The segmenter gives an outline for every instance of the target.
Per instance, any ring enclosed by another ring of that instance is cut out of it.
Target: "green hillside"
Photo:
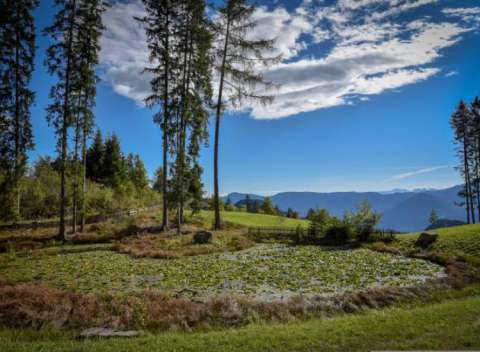
[[[429,231],[440,235],[436,242],[432,245],[431,249],[436,251],[452,253],[465,254],[473,256],[480,257],[480,224],[476,224],[472,225],[467,225],[438,229]],[[412,234],[398,235],[397,237],[398,241],[396,245],[403,249],[413,248],[414,244],[420,233],[410,233]]]
[[[245,212],[222,212],[222,221],[246,227],[284,227],[295,228],[300,225],[306,229],[309,225],[309,221],[301,219],[292,219],[284,217],[270,215],[249,213]],[[200,216],[204,220],[207,225],[211,225],[213,223],[214,215],[213,211],[201,211]]]

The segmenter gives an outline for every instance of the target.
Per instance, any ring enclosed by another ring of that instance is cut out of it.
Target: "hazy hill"
[[[460,201],[458,195],[461,185],[443,190],[429,190],[421,191],[417,190],[409,192],[404,191],[392,193],[388,192],[344,192],[326,193],[304,192],[287,192],[279,193],[271,197],[273,203],[284,211],[290,207],[298,211],[304,217],[310,208],[326,208],[332,215],[341,216],[348,210],[354,210],[357,205],[363,201],[368,201],[375,210],[384,214],[380,226],[384,228],[390,228],[400,231],[412,231],[423,230],[429,225],[428,218],[433,207],[441,218],[465,221],[465,211],[454,204]],[[234,205],[245,200],[246,194],[238,193],[231,193],[225,199],[229,198]],[[260,200],[265,197],[259,195],[249,194],[251,200]]]

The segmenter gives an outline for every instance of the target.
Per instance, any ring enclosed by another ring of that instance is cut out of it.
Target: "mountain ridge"
[[[454,186],[446,189],[431,189],[393,192],[330,192],[326,193],[318,192],[280,192],[270,197],[274,205],[278,206],[283,211],[292,208],[298,211],[301,216],[305,216],[310,208],[323,208],[328,210],[331,215],[341,217],[345,212],[354,210],[358,204],[367,200],[375,210],[383,214],[379,227],[393,229],[400,231],[417,231],[425,229],[429,224],[428,220],[431,210],[435,209],[441,218],[464,221],[465,217],[464,209],[454,205],[460,201],[458,193],[463,186]],[[245,199],[246,193],[233,192],[223,198],[230,199],[233,205]],[[251,200],[263,200],[264,196],[253,194],[248,194]]]

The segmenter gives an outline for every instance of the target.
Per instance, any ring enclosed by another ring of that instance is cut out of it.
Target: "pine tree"
[[[276,212],[270,197],[266,197],[264,200],[262,205],[261,208],[264,214],[271,215],[275,215]]]
[[[432,224],[436,223],[439,219],[437,212],[436,213],[435,209],[432,209],[431,213],[429,217],[429,223]]]
[[[101,132],[100,130],[97,130],[92,144],[86,152],[86,177],[91,180],[98,183],[103,183],[105,175],[103,167],[104,163],[105,153],[105,148]]]
[[[205,1],[193,0],[183,0],[178,3],[179,8],[177,20],[172,29],[178,35],[172,50],[180,59],[181,64],[175,66],[178,77],[171,93],[174,97],[175,131],[175,162],[172,169],[175,201],[177,205],[177,232],[181,233],[181,227],[184,220],[184,207],[190,197],[202,197],[200,177],[202,170],[198,162],[200,146],[208,137],[207,131],[208,113],[206,109],[210,104],[211,95],[210,58],[211,36],[206,24],[205,15]],[[187,150],[187,140],[189,135],[188,148]]]
[[[201,202],[202,192],[200,179],[202,170],[198,161],[200,147],[207,139],[208,108],[211,97],[210,58],[211,36],[206,24],[205,15],[205,2],[197,0],[178,0],[176,1],[143,1],[147,11],[147,17],[140,19],[146,28],[152,63],[156,63],[155,67],[145,69],[153,75],[151,83],[153,93],[145,102],[150,106],[161,105],[163,114],[156,114],[156,120],[161,124],[163,133],[164,187],[170,184],[172,189],[170,197],[177,209],[177,233],[181,232],[185,204],[189,200]],[[163,227],[168,228],[167,197],[164,197],[164,212]],[[165,181],[167,174],[171,176],[170,182]],[[173,163],[168,165],[169,154]],[[165,188],[163,194],[167,194]]]
[[[477,205],[477,217],[480,222],[480,98],[476,97],[470,106],[471,117],[471,135],[472,155],[474,167],[474,176],[472,182],[474,186]]]
[[[65,218],[67,197],[66,190],[66,182],[68,143],[68,129],[71,127],[77,108],[75,96],[79,94],[73,89],[79,86],[79,72],[74,68],[78,67],[78,53],[75,49],[78,42],[79,31],[77,14],[78,8],[78,0],[55,0],[55,5],[61,7],[54,18],[54,23],[49,27],[44,30],[45,35],[51,36],[52,43],[47,50],[47,56],[46,63],[49,73],[57,76],[57,83],[51,88],[50,95],[52,102],[47,109],[47,120],[53,126],[58,137],[57,147],[60,155],[60,172],[61,176],[60,197],[60,219],[58,239],[63,242],[65,241]]]
[[[252,207],[251,200],[249,194],[246,194],[245,200],[246,212],[252,212]],[[215,196],[213,196],[214,202],[214,211],[216,207],[216,205],[215,207],[216,201]]]
[[[86,216],[86,193],[87,189],[86,178],[86,162],[87,140],[92,132],[94,121],[93,109],[95,105],[96,95],[96,86],[98,79],[95,70],[99,61],[98,54],[100,49],[99,45],[100,37],[104,29],[102,21],[102,15],[109,6],[108,2],[101,0],[81,0],[78,8],[79,28],[79,34],[77,46],[79,67],[78,94],[77,100],[78,104],[78,110],[75,116],[76,120],[75,143],[75,175],[73,212],[73,233],[76,228],[77,208],[80,204],[81,212],[81,231],[84,231]],[[81,150],[82,165],[79,165],[79,153]],[[82,189],[80,198],[78,189],[81,184]]]
[[[271,64],[280,58],[265,58],[263,52],[273,47],[273,41],[267,40],[248,40],[248,33],[255,29],[255,23],[252,17],[255,7],[247,4],[245,0],[226,0],[225,5],[218,10],[218,15],[213,26],[216,35],[216,39],[219,43],[215,52],[215,56],[217,63],[216,69],[219,76],[219,83],[216,107],[214,147],[214,183],[215,217],[214,228],[218,230],[221,226],[219,203],[219,183],[218,166],[220,121],[223,111],[228,106],[224,96],[229,97],[229,104],[237,107],[242,105],[246,100],[255,101],[266,104],[272,101],[273,96],[263,95],[255,90],[256,86],[261,85],[268,86],[261,73],[257,73],[258,66]]]
[[[454,131],[455,141],[457,145],[457,152],[461,163],[458,169],[464,178],[464,192],[461,193],[465,198],[467,223],[475,222],[472,187],[471,180],[471,169],[470,171],[471,161],[470,155],[471,147],[471,114],[465,103],[461,101],[452,116],[450,122]]]
[[[175,66],[179,61],[172,50],[174,43],[174,36],[173,25],[178,15],[178,0],[142,0],[146,11],[146,17],[136,19],[144,25],[146,32],[148,45],[150,52],[150,62],[155,65],[144,70],[152,75],[151,86],[152,93],[145,101],[147,106],[151,107],[160,106],[162,110],[154,115],[154,121],[160,125],[162,130],[163,158],[163,180],[162,184],[163,188],[163,202],[162,229],[167,230],[169,226],[168,215],[168,183],[167,176],[169,172],[169,167],[168,154],[174,130],[172,126],[174,119],[173,109],[176,102],[171,94],[176,77]]]
[[[139,156],[140,155],[135,155],[133,158],[133,177],[132,181],[134,184],[137,190],[141,191],[147,188],[149,184],[149,181],[146,169],[143,162]]]
[[[27,151],[33,148],[33,139],[30,118],[30,109],[34,101],[35,95],[28,87],[34,70],[35,46],[35,28],[32,12],[38,5],[38,0],[5,0],[0,3],[1,14],[0,19],[0,152],[1,165],[4,173],[0,186],[4,215],[16,218],[20,218],[20,182],[25,172],[27,161]]]
[[[115,188],[120,187],[127,178],[127,171],[125,165],[124,158],[121,150],[120,143],[118,137],[113,133],[105,142],[105,153],[103,161],[103,169],[105,180],[105,184],[110,187]]]

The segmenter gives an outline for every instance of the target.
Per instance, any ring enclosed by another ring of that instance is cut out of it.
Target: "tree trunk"
[[[74,235],[77,231],[77,226],[78,218],[77,214],[78,208],[78,186],[79,179],[78,152],[80,140],[80,118],[77,111],[75,131],[74,159],[74,166],[73,164],[74,172],[73,198],[72,207],[72,232]]]
[[[228,46],[230,31],[230,20],[229,15],[227,19],[227,24],[221,69],[220,77],[218,98],[216,110],[215,129],[214,154],[214,213],[215,211],[214,229],[217,230],[221,228],[221,223],[219,203],[219,188],[218,165],[219,143],[219,139],[220,121],[222,109],[222,99],[223,89],[225,74],[226,58],[228,50]]]
[[[477,216],[480,223],[480,156],[479,152],[480,144],[480,138],[477,138],[477,146],[476,151],[477,149],[476,162],[476,178],[475,182],[476,186],[477,206],[478,216]]]
[[[65,89],[64,94],[63,115],[61,137],[61,179],[60,202],[60,220],[58,240],[65,243],[65,225],[66,179],[66,168],[67,146],[67,134],[68,120],[70,116],[69,105],[70,85],[71,61],[73,42],[73,31],[76,8],[76,0],[73,0],[73,7],[70,19],[70,24],[68,40],[67,59],[67,63],[65,75]]]
[[[471,224],[470,215],[470,195],[469,174],[468,162],[467,147],[467,142],[465,136],[463,139],[463,145],[464,167],[465,189],[466,212],[467,214],[467,224]]]
[[[87,190],[86,167],[86,159],[87,145],[86,147],[87,141],[87,120],[85,116],[82,131],[82,184],[81,213],[80,230],[82,233],[85,231],[86,217],[86,195]],[[85,97],[85,106],[88,102],[88,95],[86,92]]]
[[[168,189],[167,184],[168,162],[168,119],[169,115],[168,100],[168,89],[169,63],[169,34],[168,36],[169,26],[168,10],[167,8],[166,27],[166,38],[165,40],[166,56],[164,74],[164,87],[163,110],[163,167],[164,171],[163,176],[163,206],[162,227],[164,231],[167,231],[169,226],[168,221],[168,204],[167,197]]]
[[[20,148],[20,107],[19,86],[20,74],[19,70],[20,62],[20,52],[19,54],[20,40],[18,30],[16,27],[16,34],[15,57],[15,133],[15,156],[14,177],[15,199],[15,218],[18,218],[20,215],[20,188],[21,166],[22,160]]]

